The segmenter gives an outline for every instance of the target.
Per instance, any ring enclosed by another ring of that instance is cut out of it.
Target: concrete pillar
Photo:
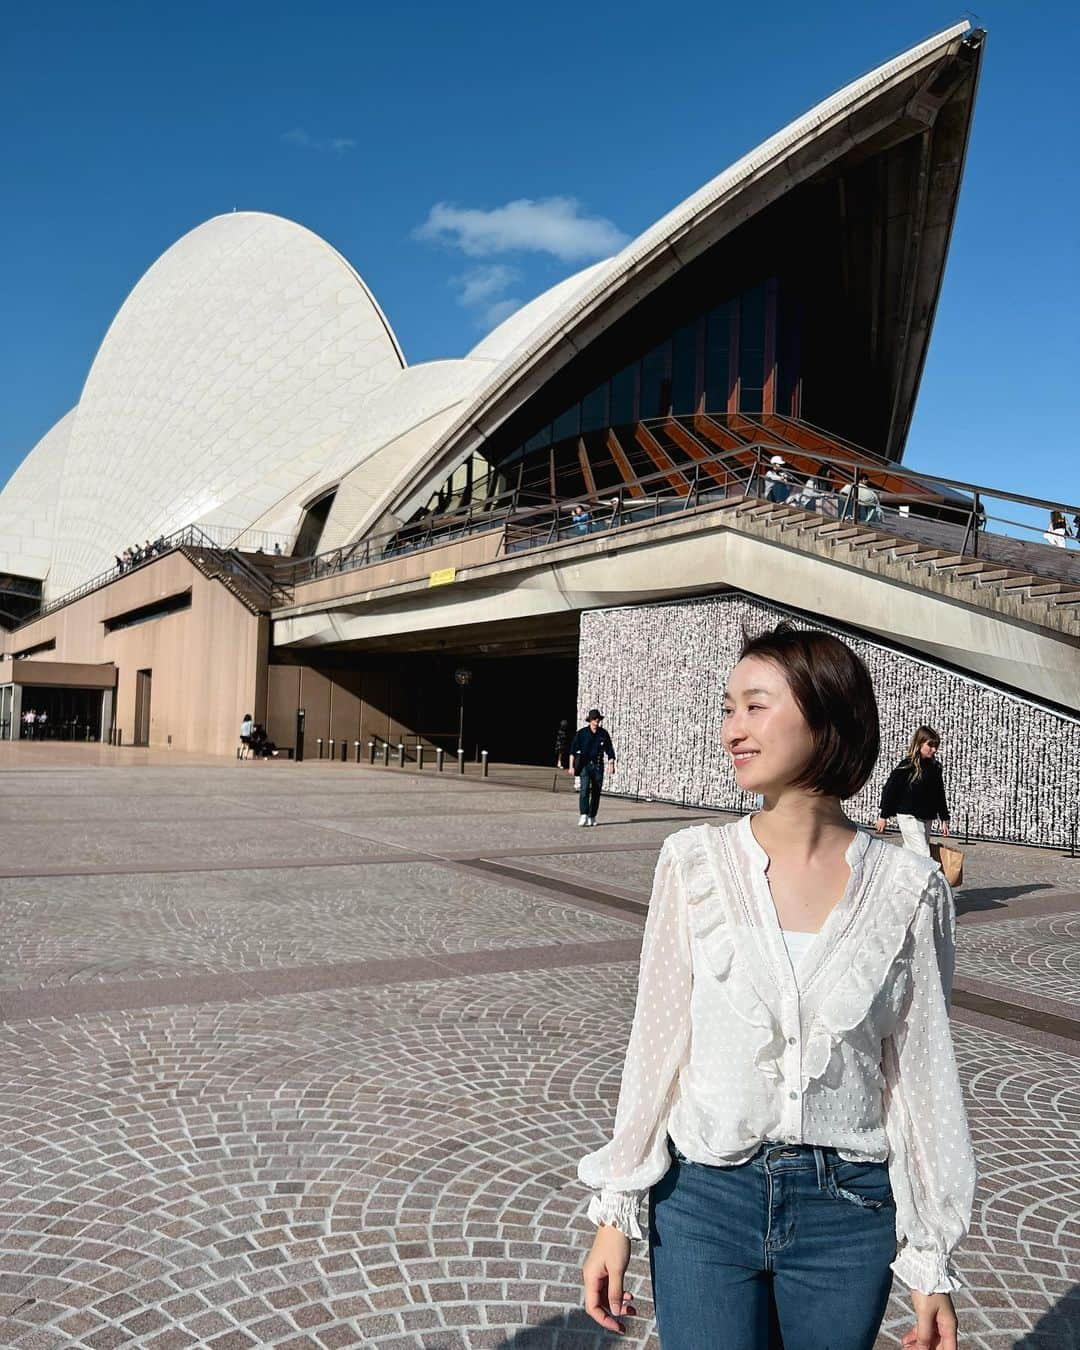
[[[22,694],[22,686],[18,684],[13,684],[10,716],[9,737],[13,740],[17,740],[21,734]]]
[[[103,693],[100,733],[100,744],[107,744],[113,719],[114,689],[105,689]]]

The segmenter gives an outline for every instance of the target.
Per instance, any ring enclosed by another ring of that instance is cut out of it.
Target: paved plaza
[[[0,1347],[18,1350],[280,1346],[295,1350],[516,1347],[585,1350],[612,1344],[579,1310],[579,1264],[591,1237],[575,1164],[609,1129],[634,996],[637,954],[655,856],[668,833],[708,817],[660,803],[605,800],[598,829],[582,831],[566,776],[497,768],[490,779],[325,763],[232,763],[145,752],[2,745],[0,765]],[[971,844],[961,908],[955,1034],[982,1175],[972,1230],[957,1259],[971,1289],[957,1297],[965,1345],[990,1350],[1068,1350],[1080,1346],[1080,861],[1051,852]],[[621,1344],[655,1348],[645,1260],[638,1254],[630,1271],[640,1313]],[[894,1296],[879,1345],[893,1347],[910,1322],[907,1300]]]

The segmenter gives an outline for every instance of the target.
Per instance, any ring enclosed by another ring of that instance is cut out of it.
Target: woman
[[[722,738],[741,790],[764,794],[764,810],[723,827],[697,826],[669,836],[660,854],[644,937],[637,1002],[611,1143],[582,1160],[578,1175],[596,1191],[588,1212],[599,1228],[584,1267],[586,1310],[606,1330],[618,1332],[635,1307],[624,1282],[632,1238],[640,1238],[638,1202],[650,1192],[649,1240],[655,1304],[662,1350],[767,1350],[871,1350],[895,1272],[911,1288],[917,1323],[904,1342],[933,1350],[955,1350],[956,1320],[949,1293],[959,1287],[949,1259],[969,1220],[975,1172],[946,1012],[952,973],[954,914],[951,893],[936,865],[858,830],[840,808],[870,775],[879,749],[878,714],[868,673],[854,653],[836,638],[783,626],[747,643],[727,687]]]
[[[949,808],[947,803],[941,766],[936,757],[941,738],[933,728],[923,725],[914,733],[906,755],[891,773],[883,790],[875,828],[879,834],[885,830],[888,818],[895,816],[901,832],[904,847],[924,856],[930,857],[930,831],[935,818],[941,821],[941,833],[949,835]]]

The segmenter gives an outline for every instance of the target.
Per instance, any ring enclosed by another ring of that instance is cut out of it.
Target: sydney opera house
[[[714,178],[612,257],[571,276],[512,315],[463,357],[409,366],[388,317],[351,263],[300,224],[252,211],[217,216],[182,237],[142,277],[106,331],[77,403],[29,452],[0,495],[0,720],[13,737],[31,704],[90,738],[231,754],[242,714],[252,712],[281,746],[295,749],[301,708],[308,754],[366,755],[370,744],[488,748],[495,757],[544,762],[559,718],[575,718],[590,615],[653,613],[666,602],[739,596],[870,634],[895,653],[1051,717],[1077,710],[1075,607],[1039,626],[1028,592],[972,604],[944,569],[919,579],[893,577],[904,552],[858,556],[892,501],[892,520],[939,534],[936,562],[967,547],[969,495],[901,468],[943,274],[971,126],[984,34],[961,23],[842,88]],[[780,522],[767,509],[797,487],[803,511]],[[830,497],[833,541],[798,527],[813,517],[826,530]]]

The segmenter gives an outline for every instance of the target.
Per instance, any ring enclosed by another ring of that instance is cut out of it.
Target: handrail
[[[946,511],[966,525],[961,552],[978,556],[979,536],[990,519],[1036,531],[1035,527],[984,514],[984,497],[1042,510],[1080,516],[1080,507],[908,469],[857,447],[805,421],[780,414],[739,414],[737,420],[764,434],[747,441],[741,431],[731,431],[741,442],[735,447],[680,460],[671,457],[670,467],[622,481],[612,488],[562,498],[516,487],[476,500],[457,510],[368,536],[332,550],[299,559],[267,556],[263,566],[251,565],[240,550],[220,545],[198,525],[188,525],[163,539],[151,557],[122,569],[112,568],[46,604],[14,627],[23,627],[174,550],[188,546],[207,552],[222,571],[241,577],[270,608],[289,601],[291,586],[339,571],[350,571],[408,552],[417,552],[440,543],[502,528],[498,552],[505,551],[509,531],[530,528],[529,521],[547,517],[548,538],[559,538],[561,516],[573,501],[617,503],[620,521],[624,511],[624,494],[634,489],[645,490],[646,497],[636,497],[628,504],[634,519],[640,519],[654,488],[654,515],[662,515],[661,502],[681,501],[683,510],[702,498],[715,496],[715,488],[701,488],[701,469],[723,470],[725,481],[764,485],[765,454],[797,455],[819,463],[814,476],[830,471],[850,480],[849,504],[854,513],[859,482],[872,485],[879,475],[970,496],[970,502],[912,497],[909,502]],[[829,452],[800,446],[772,434],[756,417],[767,416],[783,426],[812,431],[834,444],[852,448]],[[692,433],[697,414],[648,418],[624,428],[596,428],[597,432],[656,428],[662,434],[674,421]],[[673,491],[670,480],[673,470],[693,482],[685,494]],[[908,500],[904,493],[878,490],[880,501],[898,505]],[[492,480],[495,468],[472,484],[474,489]],[[704,414],[722,427],[728,414]],[[577,443],[578,435],[555,444]],[[837,493],[831,485],[822,496]]]

